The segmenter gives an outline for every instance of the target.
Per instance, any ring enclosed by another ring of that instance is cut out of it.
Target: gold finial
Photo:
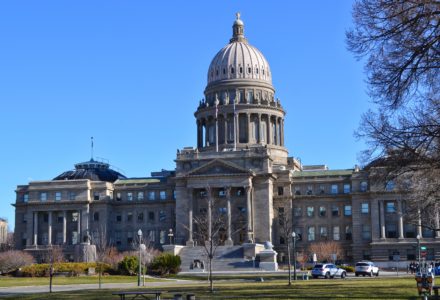
[[[236,15],[236,19],[239,20],[241,15],[240,12],[237,12]]]

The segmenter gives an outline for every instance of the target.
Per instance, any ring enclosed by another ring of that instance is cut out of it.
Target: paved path
[[[0,288],[0,296],[19,294],[40,293],[45,293],[49,292],[49,285],[40,285],[38,286],[30,286],[8,287],[4,287]],[[52,288],[52,292],[71,291],[93,289],[99,289],[98,284],[77,284],[73,285],[54,285]],[[200,283],[200,281],[182,280],[163,280],[165,281],[149,282],[145,282],[145,287],[159,287],[181,285],[188,285],[196,283]],[[137,283],[102,283],[102,289],[116,289],[133,288],[137,287]]]

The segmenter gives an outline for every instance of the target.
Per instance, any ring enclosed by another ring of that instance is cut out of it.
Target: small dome
[[[88,179],[94,181],[100,181],[113,182],[118,179],[122,179],[127,178],[118,172],[113,170],[109,168],[109,164],[97,161],[91,160],[86,162],[75,164],[75,170],[66,171],[54,178],[53,180],[67,180],[84,179]]]
[[[228,44],[217,53],[211,62],[208,71],[208,85],[215,82],[232,79],[243,79],[260,80],[270,84],[272,84],[271,74],[269,64],[261,52],[256,48],[248,43],[244,35],[244,25],[238,13],[237,18],[234,22],[233,27],[233,36]]]

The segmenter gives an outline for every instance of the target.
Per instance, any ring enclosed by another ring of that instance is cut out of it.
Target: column
[[[380,218],[381,235],[381,239],[385,239],[386,237],[385,225],[384,208],[384,202],[383,200],[379,200]]]
[[[36,246],[37,246],[38,242],[38,211],[35,211],[33,217],[34,224],[33,237],[33,245]]]
[[[280,120],[280,142],[281,140],[280,146],[284,146],[284,120],[282,117]]]
[[[192,247],[194,246],[193,235],[193,194],[193,189],[188,189],[188,200],[189,198],[188,205],[188,232],[188,239],[186,243],[186,245]]]
[[[228,144],[228,128],[227,124],[228,126],[227,114],[224,114],[224,144]]]
[[[398,207],[398,221],[399,239],[404,239],[404,233],[403,218],[402,201],[403,200],[399,200],[397,201]]]
[[[49,211],[48,214],[48,245],[52,245],[52,211]]]
[[[197,129],[197,147],[200,148],[201,148],[201,131],[200,120],[198,120],[196,121]]]
[[[231,218],[232,220],[231,201],[231,189],[230,187],[226,187],[225,190],[227,202],[227,240],[225,241],[225,245],[232,246],[233,244],[231,231],[232,223]]]
[[[81,210],[78,210],[77,213],[78,213],[77,224],[77,244],[80,244],[81,242]]]
[[[252,222],[252,212],[251,195],[252,189],[249,185],[248,187],[245,187],[247,200],[247,238],[249,243],[253,243],[253,239]]]
[[[267,115],[267,121],[266,134],[267,144],[271,144],[273,143],[271,133],[271,119],[270,115]]]
[[[62,229],[63,233],[63,242],[62,240],[63,245],[65,245],[67,241],[67,236],[66,232],[67,228],[67,219],[66,212],[64,209],[63,214],[63,225]]]
[[[240,142],[240,137],[239,139],[240,135],[239,122],[239,115],[241,114],[237,113],[236,112],[236,116],[234,118],[236,119],[235,123],[236,127],[236,143],[239,144]]]
[[[251,114],[249,113],[245,114],[247,115],[247,119],[248,125],[247,123],[248,127],[247,125],[248,130],[246,131],[248,131],[247,138],[247,143],[251,143],[251,139],[250,139],[252,135],[251,132],[252,131],[251,124]]]
[[[261,144],[259,143],[263,142],[261,140],[262,133],[261,118],[261,114],[258,114],[258,136],[256,137],[257,143]]]
[[[423,238],[422,229],[422,225],[420,208],[417,213],[418,215],[418,220],[417,231],[417,235],[421,238]]]

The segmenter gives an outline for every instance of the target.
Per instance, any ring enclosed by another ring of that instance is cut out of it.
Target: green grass
[[[0,276],[0,287],[25,286],[49,285],[49,277],[8,277]],[[67,277],[53,277],[53,285],[83,284],[91,284],[95,283],[98,284],[98,275],[94,276]],[[102,276],[102,283],[124,283],[137,282],[137,276]],[[161,280],[146,278],[145,281],[156,281]]]
[[[189,286],[177,286],[176,283],[171,282],[165,287],[150,289],[166,291],[162,296],[167,299],[172,299],[175,293],[181,293],[185,295],[189,293],[195,294],[197,299],[305,299],[418,299],[416,285],[414,278],[364,278],[358,279],[341,280],[339,279],[331,280],[319,280],[299,281],[293,282],[292,287],[288,287],[286,280],[277,280],[261,282],[257,282],[248,280],[226,280],[214,282],[215,292],[210,294],[207,281]],[[112,296],[113,291],[127,290],[123,288],[116,290],[92,290],[72,292],[59,292],[51,294],[46,294],[24,295],[20,297],[13,296],[14,299],[112,299],[118,299],[118,296]],[[141,288],[135,288],[132,290],[138,290]]]

